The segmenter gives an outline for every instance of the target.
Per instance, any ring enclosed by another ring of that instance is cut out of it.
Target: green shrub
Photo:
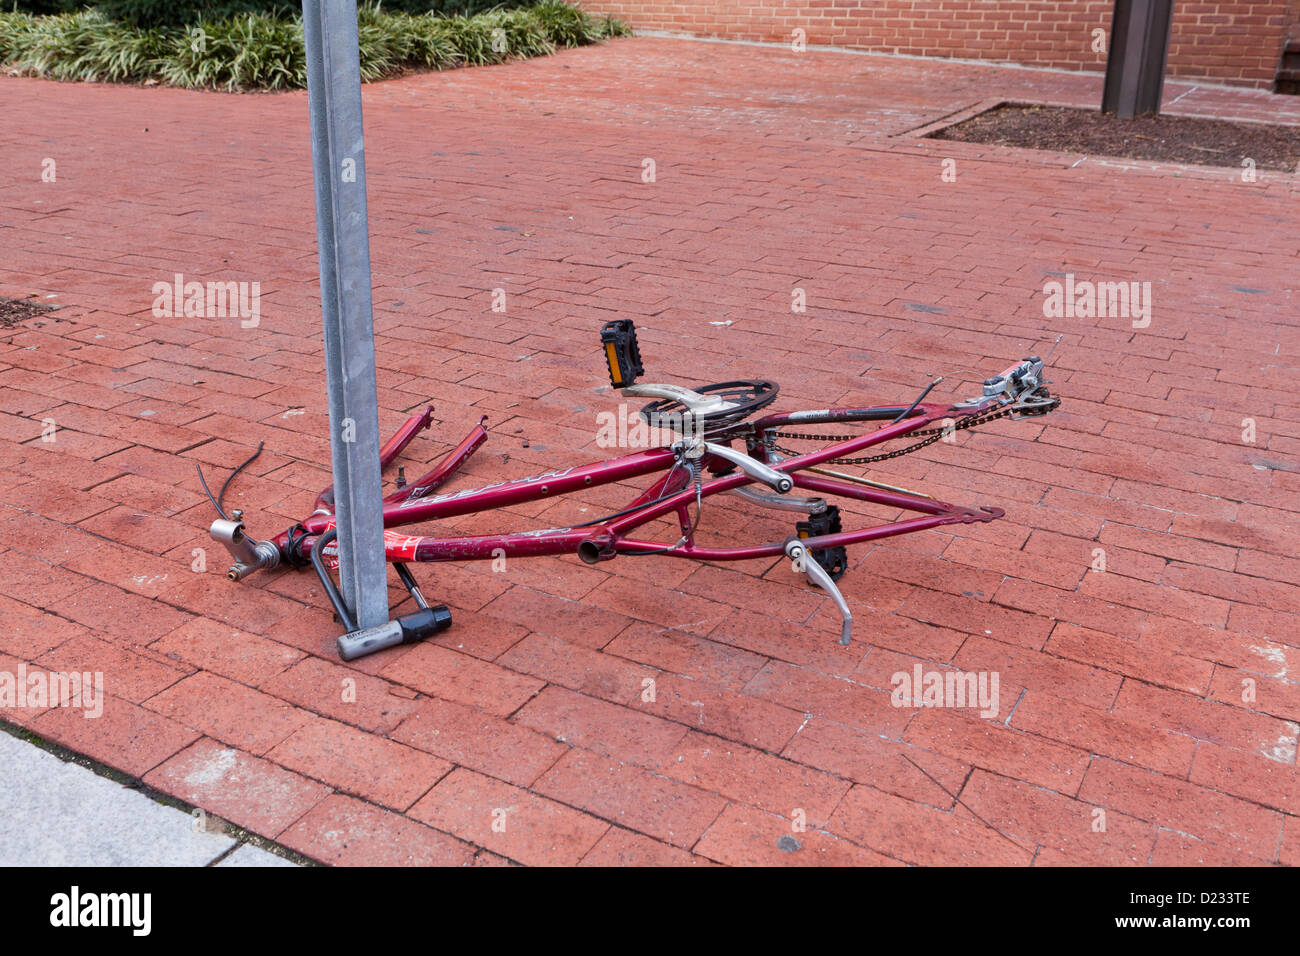
[[[470,16],[496,8],[511,9],[528,6],[530,0],[383,0],[382,5],[383,10],[414,15],[433,14],[446,17],[455,16]]]
[[[181,27],[201,20],[214,21],[251,13],[272,15],[287,18],[301,13],[301,5],[290,0],[92,0],[100,13],[106,18],[143,28],[160,27]]]
[[[93,4],[96,0],[0,0],[0,10],[6,10],[37,15],[59,14],[73,12],[89,4]]]
[[[602,27],[611,21],[594,21],[597,31],[593,32],[593,19],[581,10],[558,0],[546,0],[530,8],[529,14],[539,27],[557,47],[574,47],[586,44],[613,34],[604,33]]]
[[[0,28],[0,47],[4,52],[7,64],[24,71],[47,75],[59,80],[140,81],[154,75],[159,62],[172,48],[172,38],[157,30],[133,30],[106,20],[91,9],[82,12],[54,17],[28,18],[11,33]]]
[[[172,52],[160,65],[159,79],[175,86],[216,88],[229,90],[254,88],[287,89],[305,85],[306,63],[301,22],[260,14],[248,14],[214,22],[202,21],[184,35],[189,41],[174,45]]]
[[[172,27],[183,26],[200,21],[214,21],[251,13],[257,13],[286,18],[301,15],[301,3],[293,0],[27,0],[35,5],[56,6],[62,4],[72,9],[90,2],[106,17],[141,27]],[[528,0],[382,0],[384,12],[418,15],[432,13],[444,15],[472,15],[498,7],[513,8],[527,5]],[[29,12],[67,12],[64,8]]]
[[[99,8],[54,16],[0,13],[0,63],[21,71],[66,80],[142,82],[149,79],[183,87],[235,90],[300,88],[306,86],[306,64],[301,19],[254,13],[163,27],[140,27],[106,17]],[[596,19],[557,0],[546,0],[537,6],[511,10],[492,10],[469,17],[393,12],[377,5],[362,6],[358,16],[361,75],[367,82],[411,68],[442,69],[550,54],[557,47],[575,46],[628,32],[618,21]]]
[[[38,19],[28,14],[18,13],[0,14],[0,64],[8,63],[20,55],[34,41],[31,35],[37,28]]]
[[[464,59],[449,35],[444,20],[436,17],[384,12],[371,6],[359,9],[358,22],[363,78],[370,79],[407,66],[442,69],[461,65]]]

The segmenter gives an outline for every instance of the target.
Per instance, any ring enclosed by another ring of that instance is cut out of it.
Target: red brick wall
[[[1106,55],[1093,52],[1093,29],[1108,29],[1113,0],[577,0],[587,11],[614,14],[637,28],[745,40],[789,42],[795,29],[804,29],[807,44],[823,44],[890,53],[997,60],[1067,69],[1104,70]],[[1176,0],[1168,72],[1172,76],[1265,87],[1272,85],[1284,42],[1294,18],[1296,0],[1204,0]]]

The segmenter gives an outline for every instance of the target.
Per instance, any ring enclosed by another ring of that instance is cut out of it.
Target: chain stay
[[[832,458],[829,463],[842,464],[867,464],[896,458],[917,451],[934,443],[950,431],[972,428],[1020,412],[1021,416],[1044,415],[1059,405],[1060,399],[1055,397],[1039,406],[1021,407],[1011,406],[989,413],[955,420],[951,427],[914,431],[912,435],[928,436],[923,440],[902,448],[872,456],[853,458]],[[786,439],[831,442],[849,441],[861,436],[853,435],[825,435],[776,431],[773,436]],[[784,454],[799,456],[799,452],[779,446],[773,446]]]

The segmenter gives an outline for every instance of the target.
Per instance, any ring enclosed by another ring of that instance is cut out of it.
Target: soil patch
[[[47,313],[52,311],[52,307],[24,300],[17,300],[0,297],[0,328],[7,329],[14,328],[20,323],[35,316]]]
[[[1185,164],[1239,167],[1249,158],[1257,168],[1294,172],[1300,157],[1300,126],[1258,124],[1165,115],[1136,117],[1126,120],[1096,111],[1069,108],[1005,104],[935,132],[929,138]]]

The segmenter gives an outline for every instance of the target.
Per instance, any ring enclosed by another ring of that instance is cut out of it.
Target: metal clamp
[[[1030,356],[1014,366],[1006,370],[998,376],[985,380],[983,384],[983,394],[985,398],[997,397],[1014,402],[1020,395],[1031,393],[1043,385],[1044,363],[1039,356]]]

